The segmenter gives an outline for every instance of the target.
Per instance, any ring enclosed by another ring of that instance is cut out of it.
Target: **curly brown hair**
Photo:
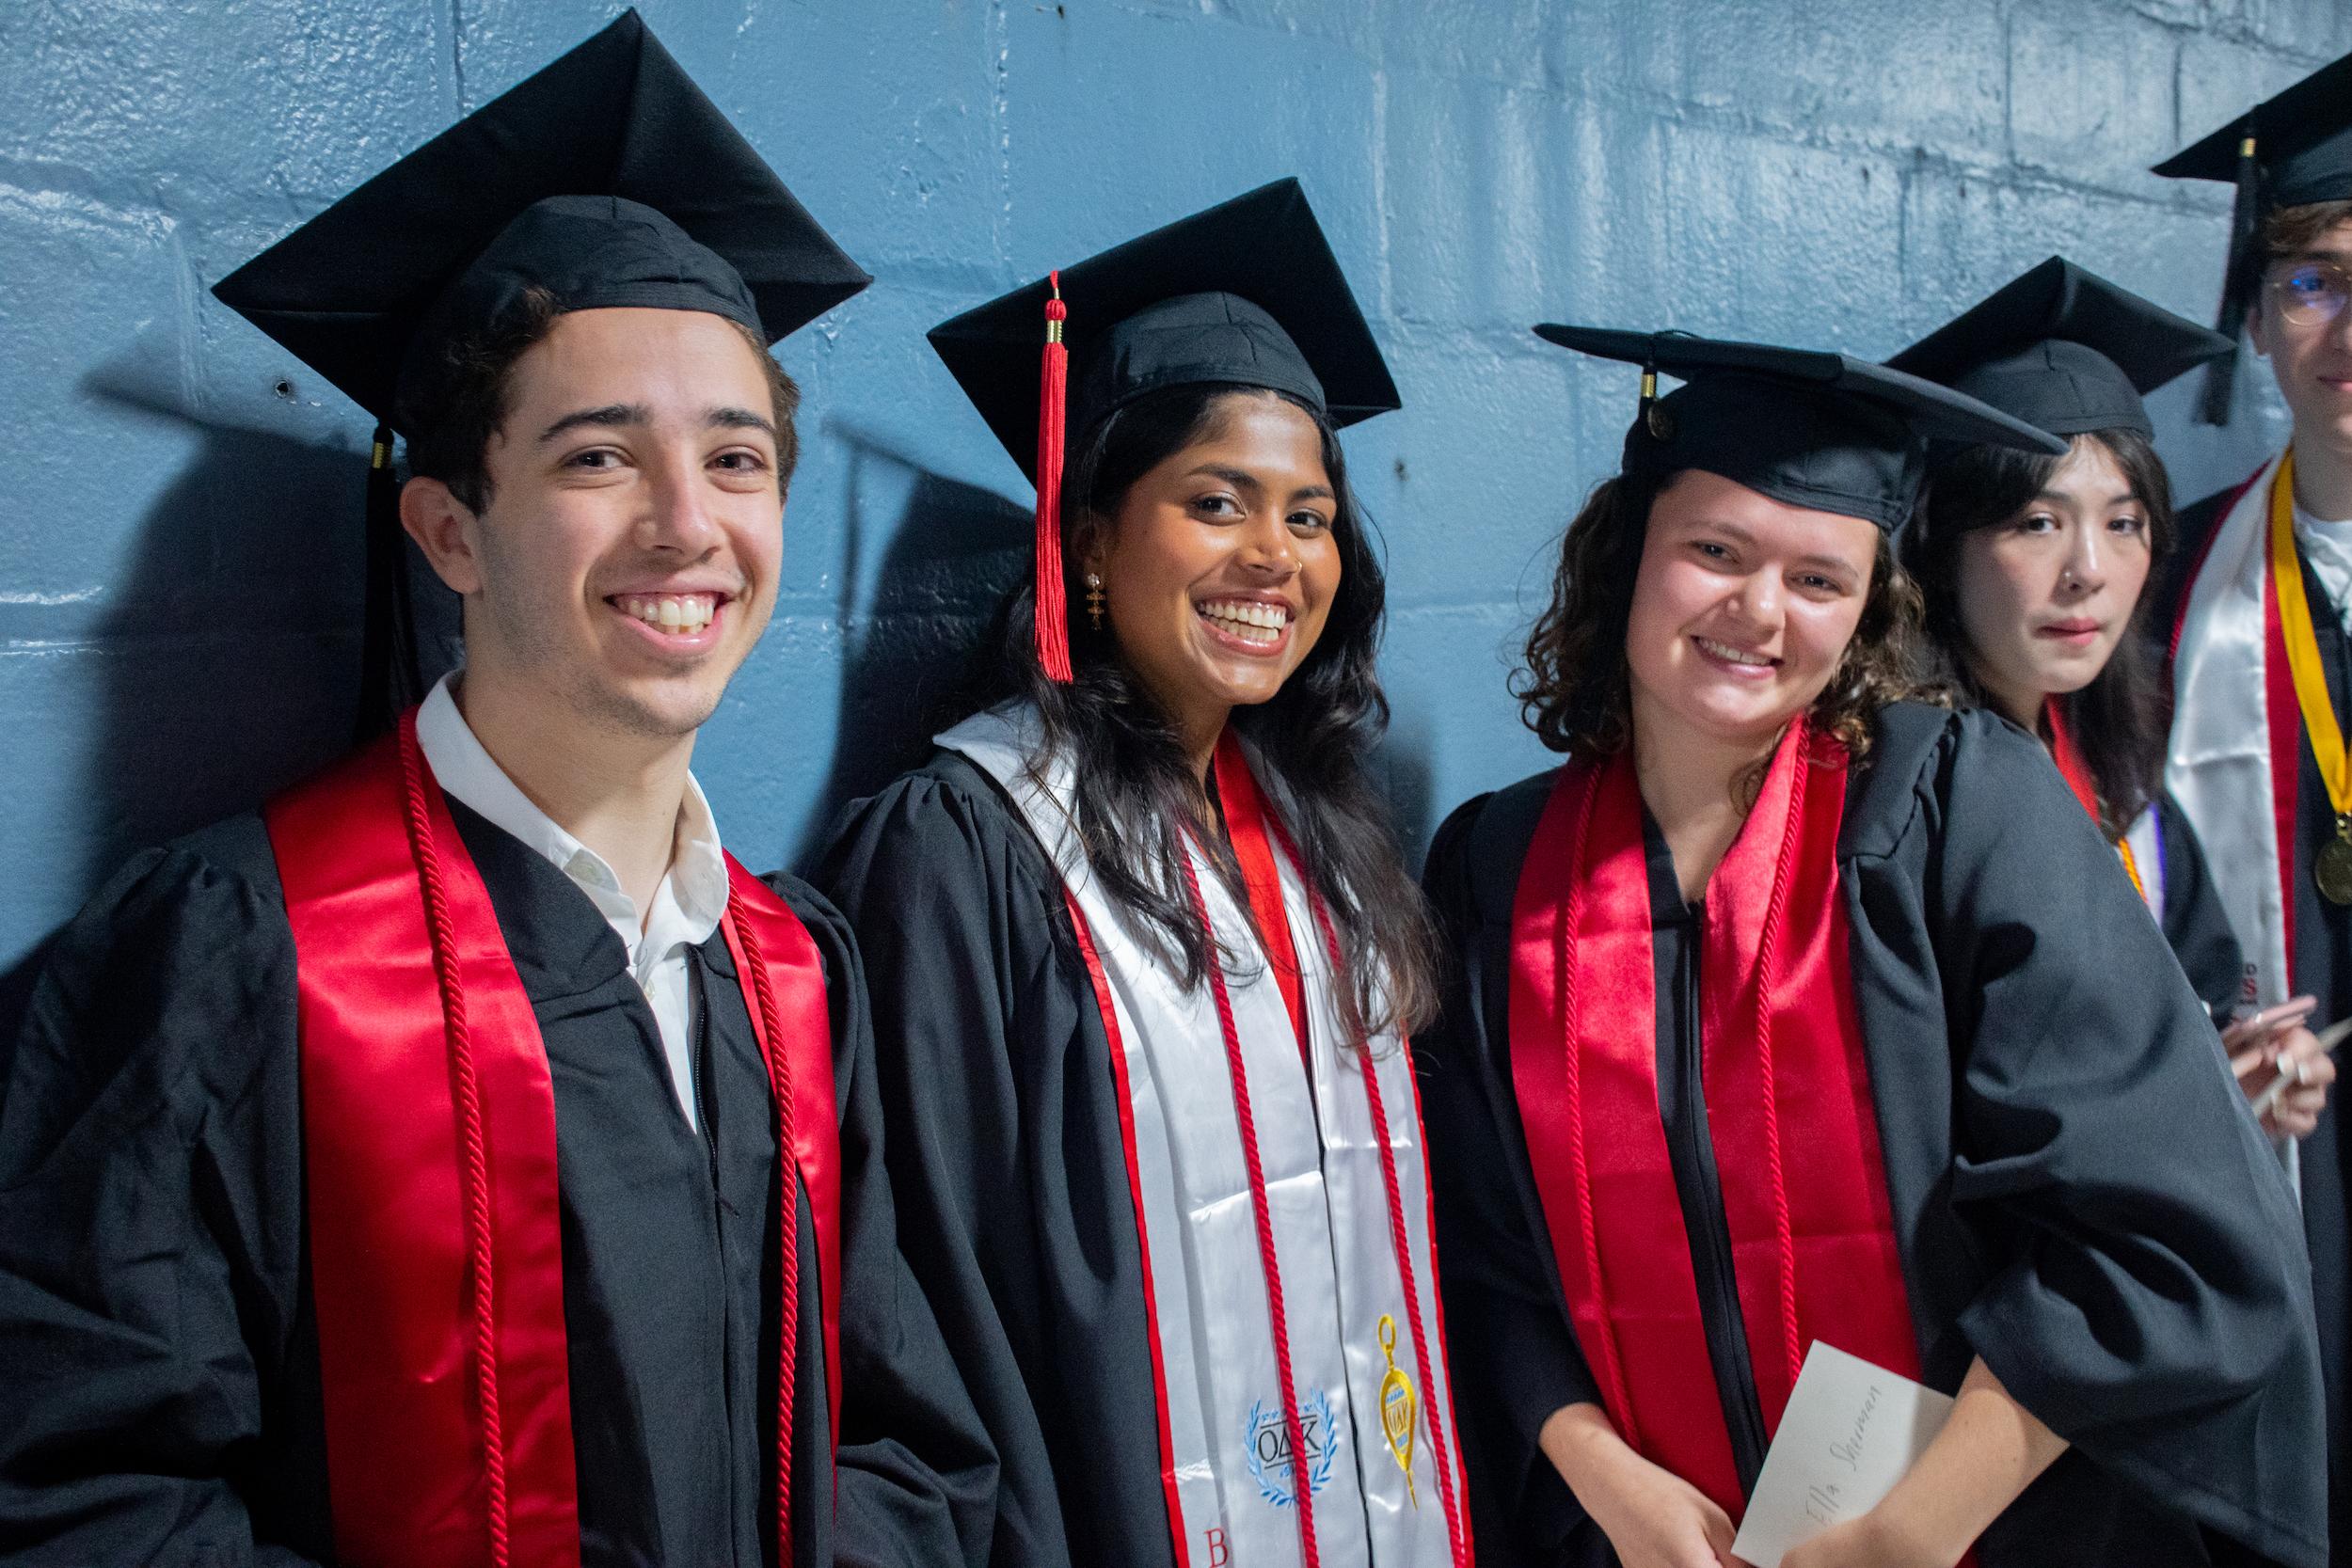
[[[1597,485],[1565,532],[1549,605],[1529,633],[1522,667],[1511,681],[1524,721],[1547,748],[1579,761],[1614,754],[1631,739],[1630,676],[1626,645],[1631,604],[1652,504],[1676,475],[1649,483],[1618,475]],[[1923,595],[1899,562],[1888,537],[1882,532],[1860,622],[1835,674],[1810,710],[1812,725],[1857,760],[1868,750],[1872,719],[1884,705],[1905,699],[1948,703],[1948,694],[1923,674],[1928,666]]]

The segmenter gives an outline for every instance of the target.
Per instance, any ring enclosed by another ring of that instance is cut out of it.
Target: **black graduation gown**
[[[1897,1232],[1926,1382],[1950,1392],[1979,1354],[2023,1403],[2074,1445],[1979,1542],[1981,1568],[2056,1563],[2142,1568],[2237,1560],[2231,1545],[2200,1539],[2209,1525],[2297,1568],[2322,1564],[2321,1420],[2306,1275],[2286,1187],[2227,1069],[2211,1027],[2115,861],[2036,742],[1996,719],[1899,705],[1882,715],[1868,765],[1854,769],[1839,848],[1854,974]],[[1565,1404],[1600,1400],[1572,1333],[1515,1101],[1508,1037],[1509,937],[1518,877],[1554,776],[1548,773],[1462,807],[1439,832],[1426,879],[1455,954],[1441,1025],[1419,1045],[1457,1406],[1482,1564],[1611,1562],[1607,1545],[1535,1445],[1542,1421]],[[1695,1083],[1687,942],[1670,865],[1656,865],[1661,1107],[1700,1281],[1724,1238]],[[1737,1308],[1727,1284],[1702,1287],[1710,1350],[1743,1478],[1751,1481],[1763,1440]]]
[[[249,814],[135,859],[95,897],[60,939],[30,1003],[0,1124],[0,1559],[29,1563],[286,1564],[332,1561],[316,1320],[308,1286],[294,947],[265,828]],[[680,1114],[653,1014],[628,972],[623,945],[587,897],[531,848],[451,800],[541,1029],[553,1072],[571,1402],[583,1563],[773,1564],[777,1161],[769,1081],[723,934],[693,952],[701,1136]],[[898,1259],[875,1115],[871,1035],[853,947],[834,911],[801,883],[772,881],[813,935],[825,964],[842,1120],[845,1406],[837,1503],[817,1305],[815,1231],[800,1197],[803,1330],[798,1339],[791,1562],[951,1562],[987,1531],[991,1459],[925,1305]]]
[[[2352,1451],[2347,1451],[2347,1379],[2352,1362],[2352,1245],[2346,1243],[2352,1210],[2341,1106],[2347,1081],[2339,1080],[2313,1132],[2301,1140],[2299,1155],[2303,1226],[2311,1256],[2328,1408],[2330,1465],[2329,1513],[2334,1539],[2352,1546]],[[2331,904],[2317,892],[2312,874],[2317,853],[2335,837],[2334,811],[2307,733],[2299,749],[2294,875],[2294,949],[2290,969],[2294,991],[2317,998],[2313,1026],[2352,1017],[2352,908]],[[2352,719],[2352,643],[2306,558],[2303,574],[2320,660],[2339,725]],[[2340,1052],[2339,1065],[2352,1065]]]
[[[2217,1026],[2227,1025],[2238,1008],[2245,976],[2243,956],[2197,832],[2169,792],[2159,790],[2155,803],[2163,876],[2160,927],[2177,960]]]
[[[1000,1459],[995,1562],[1025,1568],[1142,1568],[1174,1561],[1161,1465],[1145,1289],[1108,1039],[1065,904],[1064,884],[1022,816],[991,778],[961,756],[942,752],[925,768],[850,808],[815,879],[849,920],[868,964],[890,1173],[905,1251],[931,1301]]]
[[[2327,1402],[2330,1538],[2352,1545],[2352,1143],[2343,1132],[2340,1107],[2347,1080],[2340,1080],[2312,1132],[2302,1139],[2299,1154],[2303,1227],[2310,1254]],[[2307,734],[2299,752],[2294,875],[2295,948],[2291,960],[2293,990],[2316,997],[2315,1026],[2352,1017],[2352,910],[2333,905],[2318,895],[2312,874],[2316,855],[2334,835],[2334,814]],[[2307,555],[2297,550],[2321,664],[2340,727],[2352,721],[2352,647]],[[2233,490],[2221,492],[2184,510],[2166,591],[2164,628],[2168,638],[2208,538],[2223,520]]]
[[[2226,1025],[2238,1008],[2245,976],[2243,951],[2231,926],[2198,834],[2169,792],[2160,792],[2156,804],[2164,876],[2160,926],[2176,959],[2217,1026]]]

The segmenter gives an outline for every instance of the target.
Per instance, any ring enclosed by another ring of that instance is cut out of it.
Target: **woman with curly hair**
[[[1427,1187],[1406,1033],[1434,1010],[1433,940],[1364,766],[1387,714],[1374,669],[1385,589],[1333,428],[1397,405],[1394,387],[1297,183],[1286,180],[1152,233],[945,324],[932,341],[1016,458],[1038,457],[1038,569],[1009,605],[994,703],[941,736],[933,760],[852,809],[819,874],[859,937],[874,1001],[888,1152],[906,1249],[1001,1457],[996,1560],[1009,1565],[1334,1563],[1467,1567],[1470,1547],[1429,1243]]]
[[[2319,1568],[2323,1456],[2310,1306],[2285,1181],[2233,1086],[2207,1020],[2108,847],[2036,744],[1995,718],[1915,703],[1920,601],[1887,542],[1913,509],[1930,436],[2057,453],[2063,443],[1959,393],[1836,355],[1549,326],[1553,341],[1685,378],[1670,397],[1643,400],[1621,466],[1570,527],[1520,689],[1529,721],[1565,766],[1461,807],[1440,831],[1425,879],[1459,964],[1420,1055],[1465,1450],[1482,1561],[1706,1568],[1724,1563],[1805,1357],[1819,1343],[1956,1396],[1948,1420],[1883,1502],[1862,1509],[1818,1497],[1821,1528],[1785,1564],[2175,1564],[2261,1558]]]
[[[1937,444],[1918,517],[1903,536],[1902,560],[1923,593],[1927,626],[1955,689],[1972,705],[1992,708],[2042,741],[2086,812],[2100,825],[2223,1035],[2235,1072],[2269,1131],[2299,1138],[2314,1127],[2336,1069],[2303,1020],[2316,1000],[2309,995],[2257,1013],[2251,977],[2195,829],[2163,785],[2169,708],[2146,590],[2172,547],[2175,522],[2169,481],[2141,394],[2230,351],[2230,341],[2054,256],[1890,360],[1892,366],[1952,387],[2070,441],[2061,457],[1979,444]]]

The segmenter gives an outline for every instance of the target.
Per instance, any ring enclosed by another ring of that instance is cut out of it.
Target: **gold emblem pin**
[[[1418,1420],[1418,1397],[1411,1380],[1395,1365],[1394,1351],[1397,1334],[1393,1316],[1382,1315],[1377,1326],[1378,1337],[1387,1360],[1387,1369],[1379,1389],[1381,1421],[1386,1442],[1407,1481],[1408,1499],[1418,1508],[1417,1491],[1412,1475]]]

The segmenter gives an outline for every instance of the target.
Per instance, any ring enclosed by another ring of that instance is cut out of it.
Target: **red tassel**
[[[1048,277],[1053,293],[1045,307],[1046,341],[1042,351],[1037,476],[1034,618],[1038,657],[1048,679],[1064,685],[1073,681],[1061,545],[1060,511],[1062,472],[1064,460],[1067,354],[1062,339],[1067,309],[1059,294],[1057,271]]]

